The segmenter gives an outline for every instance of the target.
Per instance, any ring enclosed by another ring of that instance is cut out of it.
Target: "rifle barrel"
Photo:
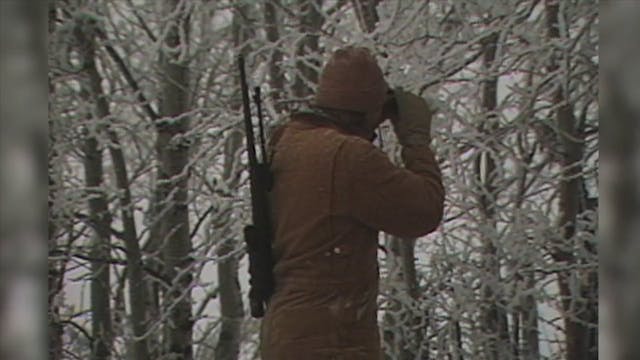
[[[258,116],[260,142],[262,156],[262,160],[264,164],[268,163],[268,156],[266,151],[265,140],[264,124],[263,118],[261,98],[261,88],[257,85],[254,89],[254,101],[256,105]]]
[[[239,66],[244,117],[249,165],[250,188],[252,201],[252,216],[254,224],[257,222],[256,206],[255,201],[259,196],[257,193],[258,189],[256,168],[258,168],[258,164],[255,146],[253,127],[251,116],[249,93],[246,78],[244,57],[239,54],[238,59]]]

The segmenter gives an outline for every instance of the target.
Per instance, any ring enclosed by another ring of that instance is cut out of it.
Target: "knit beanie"
[[[320,76],[319,83],[315,98],[314,105],[329,108],[354,111],[368,114],[380,112],[385,99],[385,95],[387,91],[387,85],[384,79],[383,74],[375,59],[367,48],[350,46],[335,51],[324,67]]]

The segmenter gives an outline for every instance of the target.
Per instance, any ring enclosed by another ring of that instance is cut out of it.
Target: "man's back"
[[[377,359],[380,351],[376,315],[376,299],[378,291],[377,238],[379,229],[405,236],[418,236],[432,231],[440,219],[442,191],[437,168],[430,152],[424,157],[416,157],[426,175],[418,174],[395,166],[368,141],[348,133],[311,115],[299,115],[285,127],[276,143],[272,166],[275,183],[271,199],[275,232],[273,248],[275,265],[274,270],[276,289],[263,324],[263,359],[299,359],[302,350],[306,359],[328,359],[338,355],[348,359]]]

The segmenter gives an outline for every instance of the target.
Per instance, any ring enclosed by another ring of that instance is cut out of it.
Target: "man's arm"
[[[402,157],[405,164],[405,168],[394,165],[385,154],[368,142],[357,138],[351,138],[343,144],[336,157],[335,178],[334,209],[336,213],[352,216],[368,226],[401,237],[416,237],[425,235],[435,230],[441,221],[443,212],[444,192],[439,168],[429,145],[405,146],[402,151]]]

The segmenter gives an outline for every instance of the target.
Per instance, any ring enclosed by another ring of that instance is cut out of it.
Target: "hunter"
[[[428,234],[437,228],[442,219],[444,194],[440,171],[430,146],[430,126],[432,111],[424,98],[401,90],[390,91],[375,58],[365,47],[348,47],[335,51],[323,68],[315,97],[308,109],[291,114],[289,121],[275,132],[271,139],[273,186],[270,198],[274,233],[273,250],[275,288],[262,323],[261,336],[262,360],[317,360],[324,359],[373,360],[382,358],[377,316],[377,303],[379,275],[377,256],[379,231],[403,238],[415,238]],[[390,119],[402,150],[403,167],[394,165],[385,154],[373,144],[375,129],[386,119]]]

